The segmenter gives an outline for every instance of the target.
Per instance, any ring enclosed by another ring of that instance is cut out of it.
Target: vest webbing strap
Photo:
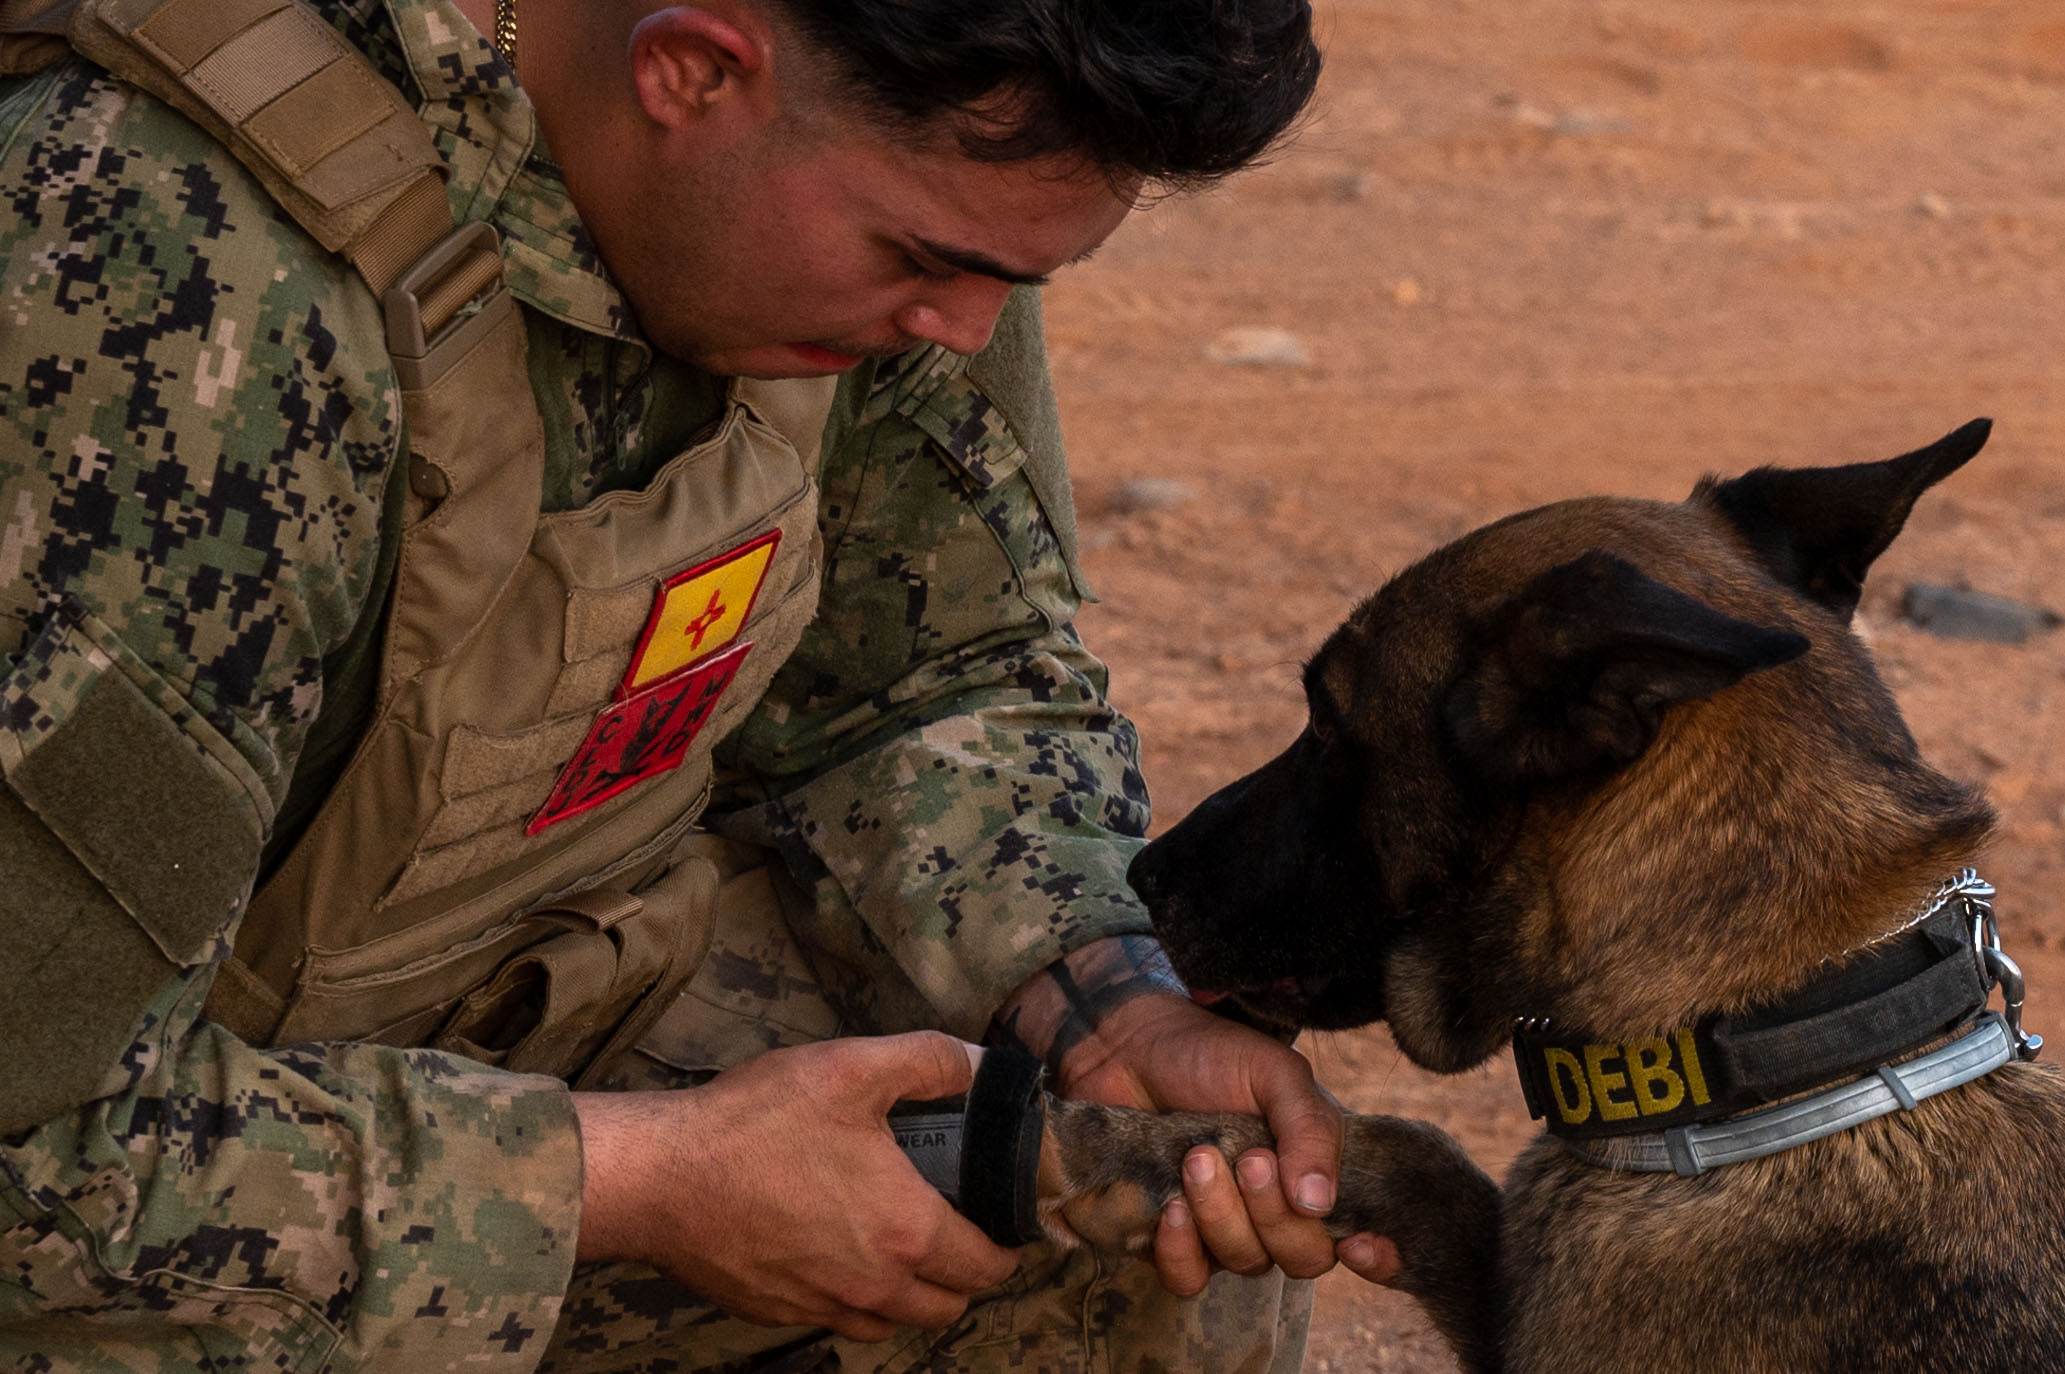
[[[79,53],[194,119],[235,155],[300,226],[327,248],[345,255],[377,295],[453,228],[442,187],[443,165],[428,133],[404,97],[302,0],[1,0],[0,27],[23,24],[47,33],[61,11],[69,10],[66,37]]]
[[[350,260],[377,295],[384,295],[388,287],[453,229],[452,217],[441,175],[423,176],[411,181],[353,243],[349,251]],[[454,299],[423,300],[425,330],[433,335],[460,307],[501,274],[501,260],[497,252],[485,277],[473,280],[471,289]]]
[[[456,234],[443,183],[445,169],[428,132],[400,93],[303,0],[0,0],[0,75],[32,73],[59,59],[67,45],[123,80],[142,88],[194,120],[236,156],[296,222],[326,248],[344,254],[388,311],[391,337],[417,340],[396,351],[408,387],[427,385],[465,344],[446,329],[469,303],[489,298],[502,304],[500,244],[489,234]],[[388,294],[405,273],[412,280],[402,297]],[[415,271],[441,247],[435,273]]]

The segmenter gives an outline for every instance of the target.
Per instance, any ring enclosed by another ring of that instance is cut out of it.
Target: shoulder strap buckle
[[[389,351],[401,386],[408,391],[428,390],[517,306],[504,278],[499,235],[489,223],[476,221],[453,230],[401,274],[386,290],[383,300]]]

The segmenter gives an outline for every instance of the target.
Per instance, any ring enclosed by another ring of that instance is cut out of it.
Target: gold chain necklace
[[[496,0],[494,32],[494,42],[513,73],[517,69],[517,33],[516,0]]]

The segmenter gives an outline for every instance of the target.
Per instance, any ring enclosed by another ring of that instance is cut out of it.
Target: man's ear
[[[1442,707],[1452,740],[1480,775],[1496,785],[1515,786],[1556,780],[1629,763],[1652,743],[1669,707],[1715,694],[1752,673],[1788,662],[1806,651],[1810,641],[1794,631],[1763,627],[1734,617],[1654,579],[1621,558],[1595,550],[1538,575],[1472,631],[1474,653],[1445,694]]]
[[[1883,462],[1811,469],[1762,468],[1730,481],[1703,480],[1690,499],[1711,506],[1740,531],[1758,557],[1780,581],[1847,619],[1856,609],[1866,571],[1899,532],[1920,495],[1976,455],[1989,437],[1991,420],[1972,421],[1926,448]]]
[[[772,38],[762,25],[736,23],[721,14],[696,6],[670,6],[647,15],[633,28],[630,45],[633,80],[642,108],[656,123],[674,131],[692,124],[720,100],[735,95],[741,81],[766,69]]]

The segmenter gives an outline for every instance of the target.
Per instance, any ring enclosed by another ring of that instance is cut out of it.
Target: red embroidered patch
[[[561,774],[550,796],[526,826],[525,834],[535,836],[553,824],[594,807],[643,780],[678,767],[753,645],[742,642],[610,705],[599,714],[584,741]]]

